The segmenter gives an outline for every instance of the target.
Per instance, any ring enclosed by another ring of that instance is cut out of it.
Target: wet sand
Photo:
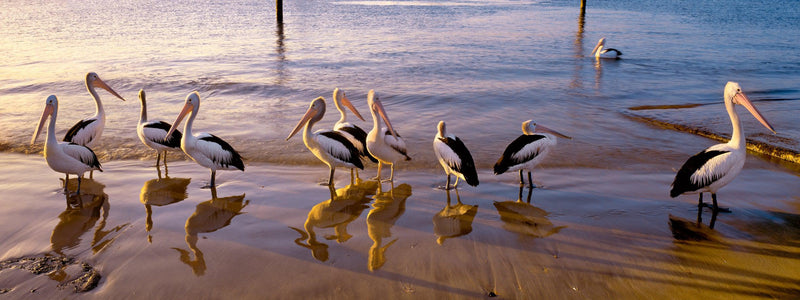
[[[533,190],[528,204],[528,190],[519,191],[516,174],[492,175],[489,170],[479,170],[480,187],[463,186],[449,193],[434,187],[445,184],[441,170],[398,170],[394,186],[367,181],[353,186],[345,170],[338,170],[335,194],[320,184],[328,176],[325,167],[248,164],[245,172],[218,172],[216,194],[201,188],[208,179],[208,171],[188,161],[172,161],[168,177],[159,178],[151,160],[124,160],[103,162],[105,171],[84,182],[83,196],[65,197],[58,174],[50,170],[40,155],[5,154],[0,154],[3,209],[0,213],[0,261],[48,256],[69,258],[77,262],[42,274],[12,267],[0,268],[0,295],[10,298],[250,298],[465,298],[538,299],[647,298],[663,299],[792,298],[800,294],[800,187],[797,174],[751,157],[739,177],[719,193],[720,205],[732,208],[732,213],[720,215],[708,241],[677,241],[670,230],[669,215],[692,221],[696,218],[696,196],[667,197],[674,170],[651,171],[562,168],[544,168],[533,175],[542,188]],[[64,283],[81,276],[82,263],[92,267],[101,277],[96,287],[80,294]],[[361,176],[373,176],[376,168],[370,164]],[[711,216],[707,209],[702,217],[706,225]]]

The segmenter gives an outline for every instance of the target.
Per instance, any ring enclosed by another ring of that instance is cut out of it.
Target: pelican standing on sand
[[[104,128],[106,118],[102,103],[98,94],[95,89],[97,87],[102,88],[123,101],[125,100],[102,80],[99,77],[96,73],[92,72],[86,74],[85,82],[87,89],[94,99],[96,106],[96,112],[94,116],[81,120],[70,128],[62,141],[69,142],[88,147],[92,147],[99,140]]]
[[[58,101],[56,96],[52,95],[46,99],[46,105],[36,130],[31,140],[31,144],[34,144],[44,125],[48,117],[50,118],[46,135],[44,149],[44,155],[48,164],[54,171],[66,174],[64,185],[65,192],[67,189],[69,174],[75,174],[78,178],[77,194],[80,194],[81,180],[83,174],[87,171],[98,170],[102,172],[100,164],[94,152],[88,147],[72,143],[58,141],[55,136],[55,127],[58,109]]]
[[[397,134],[387,116],[379,97],[375,94],[374,90],[370,90],[367,98],[373,121],[373,127],[367,136],[367,148],[370,154],[378,160],[378,169],[376,179],[380,178],[382,167],[385,164],[389,164],[391,168],[390,178],[387,181],[393,181],[394,169],[395,163],[401,160],[412,160],[407,154],[406,146],[404,140]]]
[[[448,135],[446,131],[446,127],[444,121],[438,122],[438,132],[433,141],[433,145],[434,151],[438,160],[446,172],[447,177],[446,190],[450,190],[450,174],[456,175],[456,180],[454,188],[457,188],[459,178],[464,179],[470,186],[477,186],[479,183],[478,177],[473,159],[469,151],[461,140],[452,134]]]
[[[198,113],[200,104],[200,94],[196,91],[189,94],[186,98],[184,107],[171,127],[164,137],[165,139],[171,135],[187,114],[191,114],[185,125],[181,142],[181,149],[198,164],[211,170],[211,177],[209,185],[206,187],[215,188],[215,176],[216,170],[232,170],[236,169],[244,171],[244,164],[239,153],[226,142],[218,137],[208,133],[203,132],[196,134],[192,134],[192,128],[193,122]]]
[[[541,125],[537,125],[533,120],[528,120],[522,123],[522,128],[523,134],[508,145],[501,157],[494,166],[494,174],[497,175],[510,171],[519,170],[520,180],[520,184],[524,185],[523,170],[528,170],[528,179],[530,188],[535,188],[531,176],[531,170],[536,166],[541,163],[548,154],[557,144],[555,136],[570,139],[572,138]]]
[[[163,155],[164,166],[166,167],[166,156],[167,150],[180,150],[182,135],[180,131],[176,130],[170,135],[166,137],[166,134],[172,126],[168,123],[163,121],[148,121],[146,105],[146,95],[144,90],[140,89],[138,96],[141,103],[141,109],[140,118],[137,127],[137,133],[141,141],[147,146],[157,152],[157,159],[156,166],[158,169],[162,151]]]
[[[670,196],[674,198],[680,195],[699,193],[698,206],[698,222],[700,221],[703,204],[702,193],[707,192],[711,193],[713,203],[712,210],[712,220],[709,227],[713,228],[716,215],[720,210],[717,201],[716,194],[718,190],[732,181],[742,169],[746,158],[746,142],[739,116],[735,109],[735,105],[742,105],[764,126],[775,134],[774,129],[755,107],[741,89],[740,85],[735,82],[728,82],[725,87],[724,94],[724,103],[732,124],[733,132],[728,143],[714,145],[691,157],[686,161],[677,173],[671,187]]]
[[[605,36],[599,40],[597,44],[594,48],[591,53],[596,59],[621,59],[622,52],[616,49],[612,48],[605,48]]]
[[[326,109],[326,105],[323,97],[318,97],[312,101],[307,111],[286,139],[287,140],[293,136],[304,126],[303,141],[307,148],[319,159],[329,166],[330,172],[328,186],[332,186],[335,168],[339,167],[356,168],[363,169],[363,165],[360,159],[358,150],[347,138],[337,131],[321,130],[312,133],[311,131],[314,124],[323,118]]]
[[[377,163],[377,159],[370,155],[366,147],[366,141],[367,133],[362,129],[356,125],[352,124],[347,121],[347,116],[343,106],[351,110],[357,117],[363,121],[366,121],[364,119],[352,104],[346,96],[344,91],[336,88],[333,93],[333,97],[334,103],[341,116],[334,126],[334,130],[338,132],[349,140],[358,150],[360,156],[367,158],[371,161]],[[351,168],[351,174],[354,169]]]

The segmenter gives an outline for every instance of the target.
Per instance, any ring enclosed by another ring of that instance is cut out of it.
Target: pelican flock
[[[464,179],[470,186],[477,186],[479,183],[477,172],[473,159],[469,151],[461,140],[457,137],[451,134],[447,134],[445,122],[441,121],[437,125],[438,130],[433,142],[433,149],[438,160],[444,169],[447,176],[447,180],[445,189],[450,190],[450,174],[456,175],[456,181],[454,187],[457,187],[459,178]]]
[[[360,158],[358,149],[343,135],[339,131],[322,130],[311,133],[314,124],[323,118],[326,110],[326,105],[323,97],[318,97],[312,101],[304,115],[286,139],[287,141],[298,132],[300,128],[304,128],[303,139],[305,145],[315,156],[329,166],[330,174],[328,183],[329,187],[333,185],[334,172],[336,167],[342,167],[363,169],[363,165]]]
[[[495,175],[499,175],[509,171],[519,170],[520,180],[520,184],[524,185],[523,171],[528,170],[528,179],[530,188],[535,188],[531,176],[531,170],[536,166],[541,163],[548,154],[557,144],[555,136],[570,139],[572,138],[541,125],[537,125],[533,120],[528,120],[522,123],[522,130],[523,134],[509,144],[500,158],[493,167]]]
[[[731,182],[742,170],[746,156],[746,142],[741,122],[735,108],[737,104],[746,108],[761,124],[774,133],[776,133],[774,129],[752,103],[742,90],[739,84],[735,82],[727,82],[724,91],[724,103],[731,122],[733,132],[728,143],[714,145],[689,158],[678,171],[671,186],[670,194],[672,198],[686,194],[699,194],[698,207],[698,223],[700,220],[702,209],[704,205],[702,193],[707,192],[711,194],[712,200],[712,220],[710,225],[713,229],[716,214],[720,211],[716,195],[717,191]]]
[[[55,127],[58,109],[58,101],[56,95],[50,95],[46,100],[45,108],[34,134],[31,140],[31,144],[34,144],[42,129],[46,120],[50,119],[48,125],[44,148],[44,155],[47,163],[54,171],[66,174],[64,185],[65,192],[67,189],[69,174],[74,174],[78,177],[77,194],[80,194],[81,180],[84,173],[88,171],[97,170],[102,171],[101,166],[94,152],[88,147],[68,142],[59,142],[55,136]]]
[[[156,151],[157,155],[156,167],[158,168],[163,151],[163,163],[166,168],[166,156],[168,150],[180,150],[182,135],[180,131],[176,130],[169,135],[165,134],[171,129],[172,125],[163,121],[149,121],[147,117],[146,98],[145,90],[140,89],[138,96],[141,104],[140,118],[137,127],[137,133],[140,140],[148,147]]]
[[[370,154],[378,160],[378,167],[376,179],[380,179],[383,164],[389,164],[391,168],[390,178],[387,181],[393,181],[394,176],[395,164],[399,161],[403,160],[407,161],[412,159],[407,154],[405,142],[396,132],[390,122],[381,102],[376,94],[373,90],[369,90],[367,98],[373,121],[373,127],[367,135],[367,148]]]
[[[198,164],[211,170],[210,184],[206,187],[215,188],[215,178],[216,170],[239,170],[244,171],[245,166],[239,153],[228,143],[216,136],[209,133],[202,132],[197,134],[192,134],[192,125],[198,113],[200,104],[200,94],[196,91],[187,95],[183,108],[174,122],[164,137],[165,139],[171,136],[186,115],[190,115],[185,124],[181,141],[181,149]]]
[[[605,37],[601,38],[593,49],[591,53],[596,59],[621,59],[622,52],[616,49],[612,48],[605,48]]]

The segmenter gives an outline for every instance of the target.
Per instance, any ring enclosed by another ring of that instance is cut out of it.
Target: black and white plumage
[[[65,191],[67,187],[69,174],[75,174],[78,178],[77,193],[80,193],[81,178],[86,171],[98,170],[102,172],[101,166],[94,152],[89,147],[67,142],[59,142],[55,136],[55,127],[58,109],[58,101],[56,96],[52,95],[46,99],[46,105],[36,130],[31,140],[31,144],[35,143],[36,139],[39,135],[48,117],[50,118],[45,141],[44,154],[46,160],[48,164],[54,171],[66,174],[64,185]]]
[[[366,147],[366,143],[367,133],[360,127],[347,121],[347,115],[344,107],[350,109],[355,115],[355,116],[364,121],[364,119],[346,96],[344,91],[338,88],[333,91],[333,100],[335,105],[341,116],[339,120],[334,125],[334,131],[338,132],[349,140],[358,150],[360,156],[366,158],[375,163],[379,162],[371,155],[370,155]]]
[[[104,89],[113,95],[124,101],[124,99],[102,80],[99,77],[95,72],[86,73],[85,84],[87,89],[94,99],[96,106],[96,113],[91,117],[81,120],[70,128],[65,135],[63,141],[70,142],[80,145],[91,147],[95,145],[99,139],[104,129],[106,118],[102,103],[98,94],[95,89],[97,87]]]
[[[456,175],[456,181],[453,188],[457,188],[459,178],[464,179],[470,186],[477,186],[479,183],[477,172],[473,159],[469,151],[462,141],[457,137],[451,134],[447,134],[444,121],[440,121],[437,126],[438,131],[433,141],[433,145],[434,151],[438,160],[446,172],[447,178],[445,189],[450,190],[450,174]]]
[[[166,134],[172,126],[168,123],[163,121],[149,121],[147,117],[146,98],[145,90],[141,89],[138,94],[141,105],[141,109],[140,118],[137,127],[137,133],[141,141],[147,146],[157,152],[157,159],[156,166],[158,169],[162,151],[165,168],[166,166],[166,154],[168,150],[180,150],[182,136],[181,132],[177,130],[173,131],[171,135],[167,136]]]
[[[192,134],[192,128],[193,122],[199,111],[200,101],[199,93],[196,91],[189,94],[186,99],[184,107],[171,127],[164,137],[171,136],[184,117],[188,114],[191,114],[185,125],[181,142],[181,149],[198,164],[211,170],[211,179],[208,187],[215,187],[215,174],[216,170],[239,170],[244,171],[244,164],[240,155],[231,145],[218,137],[204,132],[196,134]]]
[[[367,98],[373,121],[373,127],[367,136],[366,144],[369,153],[378,160],[378,167],[376,179],[380,179],[381,172],[383,164],[389,164],[391,168],[390,178],[386,181],[393,181],[394,169],[396,162],[403,160],[407,161],[412,159],[408,156],[405,142],[394,129],[390,122],[381,102],[376,94],[373,90],[369,90]]]
[[[670,194],[672,198],[685,194],[699,193],[698,212],[698,222],[700,222],[703,204],[702,197],[703,192],[711,192],[713,203],[712,210],[714,214],[710,227],[713,228],[716,214],[720,209],[717,203],[716,194],[718,190],[732,181],[742,169],[746,158],[746,142],[739,116],[735,109],[736,105],[742,105],[764,126],[774,133],[774,129],[753,105],[747,96],[743,93],[739,84],[735,82],[727,82],[724,92],[724,103],[732,123],[733,131],[731,139],[728,143],[714,145],[691,157],[686,161],[678,172],[671,186]]]
[[[596,59],[621,59],[622,52],[616,49],[612,48],[605,48],[605,36],[599,40],[597,44],[593,49],[591,53]]]
[[[571,138],[546,127],[537,124],[530,119],[522,123],[522,128],[523,134],[509,144],[506,148],[503,154],[494,166],[494,174],[497,175],[510,171],[519,170],[520,178],[520,184],[524,184],[523,170],[528,170],[528,175],[529,187],[534,188],[531,176],[531,170],[544,160],[544,159],[556,145],[556,136],[569,139]]]
[[[322,119],[326,110],[326,105],[323,97],[318,97],[311,102],[307,111],[286,139],[287,140],[294,136],[303,127],[303,141],[307,148],[319,159],[329,166],[330,170],[330,174],[328,185],[332,187],[334,172],[336,167],[342,167],[363,169],[363,165],[359,156],[359,152],[351,142],[339,132],[328,130],[319,130],[315,132],[311,132],[313,125],[317,122]]]

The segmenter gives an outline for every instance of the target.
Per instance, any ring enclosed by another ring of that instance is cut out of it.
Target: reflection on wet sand
[[[93,253],[97,253],[113,242],[114,238],[106,239],[108,234],[119,231],[129,224],[119,225],[109,230],[105,230],[106,223],[109,213],[110,206],[108,196],[104,191],[105,186],[93,179],[83,178],[81,186],[81,194],[65,193],[66,209],[58,216],[59,222],[54,228],[51,237],[51,246],[54,252],[62,256],[66,256],[65,251],[72,249],[79,245],[81,241],[80,237],[94,227],[96,222],[102,218],[95,230],[91,243]],[[77,187],[77,178],[69,181],[66,185]]]
[[[442,245],[447,238],[451,238],[469,234],[472,230],[472,224],[478,209],[478,205],[466,205],[461,202],[457,189],[455,190],[457,201],[456,205],[451,206],[451,199],[450,190],[447,190],[447,201],[446,206],[433,217],[433,230],[437,238],[437,244]]]
[[[328,245],[317,241],[315,228],[334,228],[334,234],[325,236],[326,240],[335,240],[339,243],[347,242],[352,236],[347,231],[347,226],[359,217],[366,208],[371,200],[368,196],[375,194],[379,184],[377,181],[363,181],[357,178],[355,183],[339,189],[334,190],[333,186],[329,186],[331,198],[316,205],[309,212],[303,230],[290,226],[302,236],[294,241],[299,246],[310,249],[314,258],[320,261],[328,261]]]
[[[367,227],[369,237],[373,240],[373,244],[370,249],[368,261],[368,270],[373,271],[380,269],[386,261],[385,252],[397,239],[392,240],[384,245],[382,239],[391,237],[391,228],[394,224],[405,211],[405,203],[407,199],[412,193],[412,189],[410,185],[406,184],[402,184],[384,193],[380,185],[377,192],[374,197],[375,201],[372,205],[373,207],[367,215]]]
[[[179,202],[187,198],[187,188],[191,180],[188,178],[174,178],[166,177],[162,178],[159,170],[158,178],[152,179],[144,183],[140,193],[140,202],[145,205],[146,213],[146,230],[148,234],[148,242],[152,242],[152,236],[149,234],[153,226],[152,215],[152,206],[164,206]]]
[[[541,238],[549,236],[557,233],[567,226],[556,226],[546,217],[550,214],[546,211],[530,204],[532,193],[532,189],[528,189],[527,198],[526,202],[522,202],[522,194],[523,188],[521,185],[519,193],[519,197],[517,201],[511,201],[493,202],[499,214],[501,219],[504,223],[503,228],[509,231],[525,235]]]
[[[197,245],[199,233],[210,233],[225,227],[229,225],[234,217],[240,214],[242,209],[249,204],[249,200],[244,201],[245,194],[218,198],[216,188],[211,186],[212,199],[198,204],[195,211],[187,220],[185,226],[186,235],[185,240],[191,252],[178,248],[172,248],[180,253],[180,261],[192,268],[193,273],[197,276],[203,276],[206,269],[206,266],[203,254]],[[195,259],[190,258],[192,253]]]

